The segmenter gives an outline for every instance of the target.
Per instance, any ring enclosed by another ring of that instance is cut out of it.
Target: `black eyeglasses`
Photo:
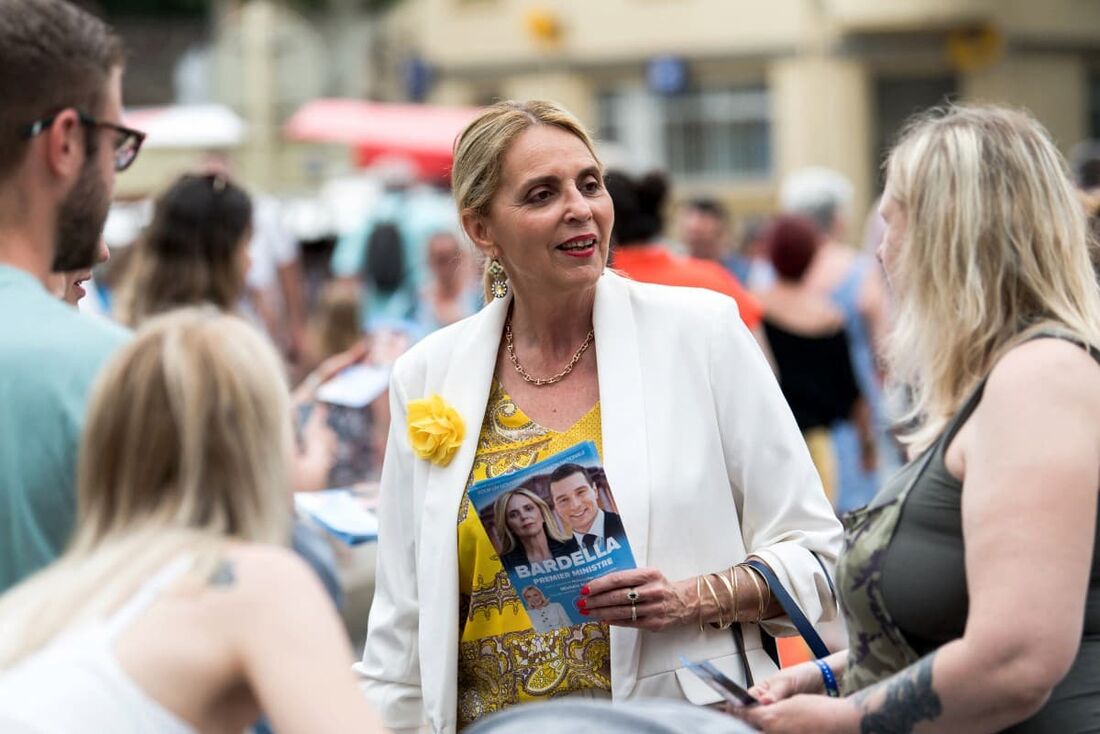
[[[98,120],[90,115],[77,110],[79,120],[84,126],[109,129],[117,134],[113,144],[115,170],[120,173],[130,167],[136,158],[146,136],[144,132],[113,123]],[[25,130],[24,137],[30,139],[50,128],[60,113],[58,112],[34,123]]]

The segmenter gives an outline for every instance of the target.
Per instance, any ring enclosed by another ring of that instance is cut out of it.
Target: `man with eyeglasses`
[[[124,54],[119,38],[102,22],[64,0],[0,0],[0,407],[0,592],[52,561],[64,547],[75,521],[74,469],[79,434],[89,388],[103,361],[127,339],[127,332],[103,320],[85,317],[47,291],[52,273],[82,271],[94,265],[116,175],[133,162],[144,135],[121,125],[121,78]]]

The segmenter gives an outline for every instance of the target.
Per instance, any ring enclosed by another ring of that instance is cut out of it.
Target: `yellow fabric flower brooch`
[[[407,417],[409,442],[413,450],[420,458],[428,460],[441,467],[447,466],[464,439],[465,431],[464,423],[457,411],[436,394],[425,398],[410,401],[407,406]]]

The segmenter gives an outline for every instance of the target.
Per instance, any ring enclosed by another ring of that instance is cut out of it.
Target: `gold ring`
[[[632,623],[637,621],[637,611],[636,607],[632,603],[631,610],[631,619]]]

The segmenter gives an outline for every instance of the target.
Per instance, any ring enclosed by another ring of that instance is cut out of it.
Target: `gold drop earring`
[[[489,264],[488,271],[491,279],[490,286],[490,290],[494,298],[499,299],[503,299],[508,295],[509,289],[506,272],[498,259],[493,258]]]

